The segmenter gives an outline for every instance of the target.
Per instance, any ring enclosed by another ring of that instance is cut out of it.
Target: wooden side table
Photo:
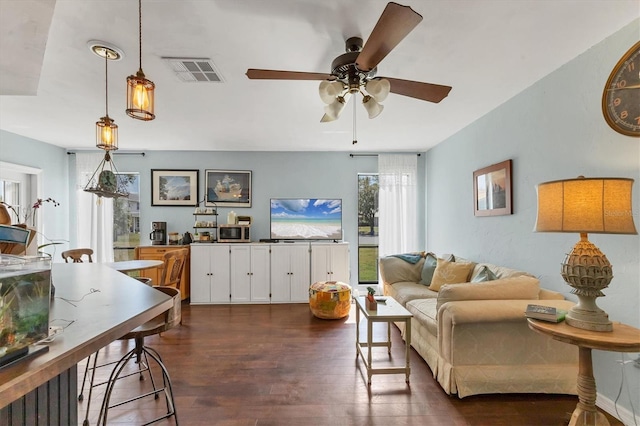
[[[529,328],[537,332],[551,336],[553,339],[578,346],[579,350],[579,371],[577,381],[577,389],[579,401],[572,415],[569,426],[587,424],[597,426],[609,426],[610,424],[604,415],[596,409],[596,383],[593,375],[592,356],[591,349],[619,352],[640,352],[640,330],[621,323],[613,322],[613,331],[605,332],[585,330],[569,326],[566,322],[554,323],[532,319],[528,319]]]
[[[371,378],[373,374],[396,374],[403,373],[406,377],[405,382],[409,384],[410,368],[411,322],[412,314],[391,297],[385,297],[383,301],[378,301],[377,310],[373,311],[366,309],[365,297],[355,297],[356,307],[356,359],[361,356],[367,371],[367,384],[371,386]],[[387,347],[387,351],[390,356],[391,352],[391,322],[405,322],[405,365],[401,367],[374,368],[372,364],[372,347]],[[375,322],[387,323],[387,339],[383,342],[374,342],[372,328]],[[367,321],[367,335],[365,343],[360,341],[360,323],[361,313]],[[364,355],[363,348],[367,348],[367,356]]]

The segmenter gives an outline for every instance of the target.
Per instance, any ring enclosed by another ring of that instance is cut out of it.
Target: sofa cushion
[[[380,271],[383,281],[389,284],[393,284],[399,282],[409,282],[418,283],[421,278],[421,272],[423,267],[424,259],[420,259],[417,263],[413,264],[394,256],[387,256],[381,258],[379,263]]]
[[[437,296],[436,292],[429,290],[429,288],[416,282],[398,282],[388,287],[389,289],[388,295],[393,297],[393,298],[404,307],[410,300],[430,298],[435,300]]]
[[[496,280],[497,276],[491,271],[487,265],[482,265],[482,266],[477,274],[475,274],[471,280],[472,283],[477,283]]]
[[[534,300],[538,299],[540,288],[538,279],[525,275],[480,283],[472,283],[452,285],[443,285],[438,294],[437,310],[445,303],[452,301],[465,300]]]
[[[437,264],[429,289],[435,291],[439,291],[441,286],[445,284],[465,283],[469,282],[469,277],[474,265],[473,263],[448,261],[443,259],[437,258]]]
[[[428,332],[434,336],[437,336],[437,308],[436,310],[437,303],[437,299],[417,299],[406,303],[406,309],[414,315],[414,319],[418,321],[427,328]]]
[[[419,283],[425,285],[430,285],[435,270],[437,265],[437,258],[435,254],[428,252],[430,253],[426,253],[422,271],[421,272],[421,279]]]

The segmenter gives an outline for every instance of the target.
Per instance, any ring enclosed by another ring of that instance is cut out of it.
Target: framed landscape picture
[[[205,183],[205,196],[206,206],[231,207],[251,207],[251,183],[252,171],[214,170],[206,170],[205,173],[206,178]]]
[[[167,170],[151,169],[152,206],[198,206],[199,170]]]
[[[512,214],[511,160],[507,160],[500,163],[478,170],[473,173],[474,187],[474,216],[487,216],[508,215]]]

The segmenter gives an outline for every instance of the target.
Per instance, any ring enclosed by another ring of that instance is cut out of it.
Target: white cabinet
[[[230,264],[229,247],[215,244],[191,244],[191,303],[195,304],[204,303],[229,303],[230,299]]]
[[[309,244],[283,244],[279,245],[275,244],[271,246],[271,303],[297,302],[308,302],[310,281],[310,273]]]
[[[230,262],[231,274],[230,278],[231,292],[231,302],[236,303],[245,303],[254,302],[269,303],[270,287],[270,278],[269,245],[250,245],[240,244],[230,246]]]
[[[311,244],[311,283],[322,281],[340,281],[348,284],[350,280],[349,267],[349,250],[348,243],[329,243],[323,244],[320,243],[316,244]]]
[[[311,284],[318,281],[338,281],[349,283],[349,243],[299,243],[288,244],[281,243],[271,244],[245,243],[226,244],[214,243],[191,243],[191,304],[232,303],[308,303],[308,289]]]

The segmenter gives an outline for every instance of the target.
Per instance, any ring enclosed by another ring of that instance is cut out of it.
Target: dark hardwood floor
[[[278,305],[225,305],[191,306],[183,304],[183,322],[180,327],[144,341],[160,353],[169,371],[173,383],[179,422],[183,425],[305,425],[373,425],[536,426],[566,426],[578,397],[563,395],[479,395],[462,399],[446,395],[435,381],[426,363],[412,350],[410,386],[406,384],[404,374],[373,375],[371,387],[366,386],[366,375],[361,362],[355,358],[355,313],[342,320],[321,320],[313,317],[306,304]],[[162,413],[164,409],[163,399],[146,399],[109,410],[109,424],[135,425]],[[392,361],[388,359],[385,348],[376,348],[374,359],[384,363],[404,360],[404,344],[396,327],[392,327]],[[149,380],[140,381],[135,376],[118,381],[114,397],[121,398],[149,385]],[[100,352],[102,360],[116,360],[132,347],[133,343],[116,341]],[[104,390],[104,385],[95,390],[90,412],[90,424],[95,424]],[[375,335],[386,335],[384,325],[376,324]],[[79,403],[81,425],[87,400]],[[109,368],[98,369],[98,377],[106,378]],[[79,367],[79,386],[85,366],[82,362]],[[607,415],[612,426],[623,424]],[[174,420],[162,420],[159,425],[175,424]]]

